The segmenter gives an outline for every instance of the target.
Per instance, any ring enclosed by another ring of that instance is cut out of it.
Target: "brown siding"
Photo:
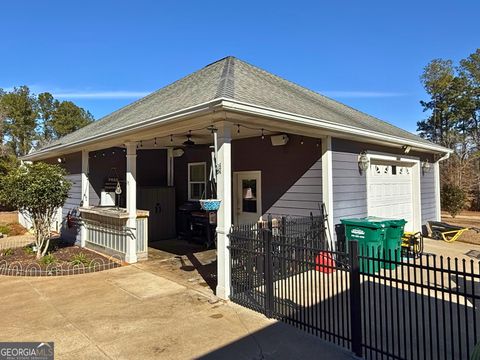
[[[267,212],[290,215],[306,215],[311,211],[318,210],[318,205],[321,200],[321,166],[319,160],[321,156],[321,145],[318,139],[304,137],[302,146],[300,136],[289,135],[289,142],[283,146],[272,146],[269,136],[262,140],[260,137],[237,140],[233,141],[232,150],[232,163],[233,171],[253,171],[260,170],[262,178],[262,211]]]
[[[209,146],[195,146],[197,147],[184,148],[185,152],[183,156],[174,159],[174,183],[176,190],[176,206],[178,207],[188,200],[188,163],[199,162],[207,162],[207,181],[209,173],[211,161],[211,151]]]
[[[126,158],[124,149],[120,148],[109,148],[103,150],[90,152],[89,157],[89,169],[90,191],[90,205],[95,206],[100,204],[100,200],[101,192],[108,177],[112,177],[118,174],[122,187],[123,192],[120,198],[120,205],[125,207],[125,186],[126,164]]]
[[[110,176],[114,176],[115,170],[121,182],[123,191],[121,198],[121,205],[124,206],[126,201],[125,196],[126,158],[125,149],[119,148],[111,148],[90,153],[89,165],[90,181],[91,185],[90,194],[90,205],[99,205],[101,192],[104,186],[106,179]],[[162,149],[154,150],[139,150],[137,152],[137,186],[166,186],[166,150]]]

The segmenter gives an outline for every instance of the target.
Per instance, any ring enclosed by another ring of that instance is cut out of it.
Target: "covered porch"
[[[148,258],[148,250],[158,256],[158,250],[181,256],[186,256],[216,247],[216,295],[228,299],[230,288],[230,262],[228,233],[232,224],[254,223],[266,214],[306,215],[320,212],[319,203],[329,201],[323,197],[331,171],[324,168],[328,161],[321,161],[328,156],[331,138],[322,133],[317,136],[301,127],[295,129],[269,120],[243,119],[239,116],[228,117],[223,113],[213,117],[198,118],[181,125],[156,127],[147,132],[133,134],[124,141],[96,144],[82,151],[82,190],[80,240],[81,245],[109,253],[118,253],[126,262],[131,263]],[[215,213],[200,209],[198,200],[215,197],[221,200],[220,208]],[[124,235],[98,235],[95,228],[102,232],[119,224]],[[217,138],[217,152],[214,148],[215,134]],[[265,124],[264,128],[257,127],[259,123]]]

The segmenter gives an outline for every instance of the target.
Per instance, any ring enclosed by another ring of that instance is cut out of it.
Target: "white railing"
[[[87,231],[86,243],[87,247],[92,244],[96,250],[100,251],[104,250],[109,255],[117,253],[125,255],[127,240],[133,236],[132,229],[123,224],[103,221],[101,222],[89,219],[83,219],[82,223],[85,227]],[[147,258],[148,242],[148,218],[146,217],[136,219],[136,231],[137,235],[136,248],[137,256],[140,258]]]

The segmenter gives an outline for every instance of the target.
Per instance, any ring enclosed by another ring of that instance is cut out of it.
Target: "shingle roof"
[[[397,127],[286,80],[236,58],[232,57],[226,57],[211,64],[135,102],[112,113],[93,123],[50,144],[47,147],[80,141],[88,137],[97,136],[110,131],[197,105],[221,98],[225,98],[309,117],[366,130],[428,144],[429,142],[407,131]]]

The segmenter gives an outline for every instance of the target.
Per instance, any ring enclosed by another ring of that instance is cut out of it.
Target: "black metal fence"
[[[232,301],[292,325],[349,349],[357,355],[371,359],[468,359],[478,339],[478,308],[480,297],[480,286],[479,263],[436,256],[424,256],[418,259],[402,259],[396,256],[373,257],[360,251],[356,242],[349,242],[347,252],[332,251],[328,245],[323,216],[321,216],[292,219],[287,218],[233,228],[230,235],[230,242],[232,277]]]

